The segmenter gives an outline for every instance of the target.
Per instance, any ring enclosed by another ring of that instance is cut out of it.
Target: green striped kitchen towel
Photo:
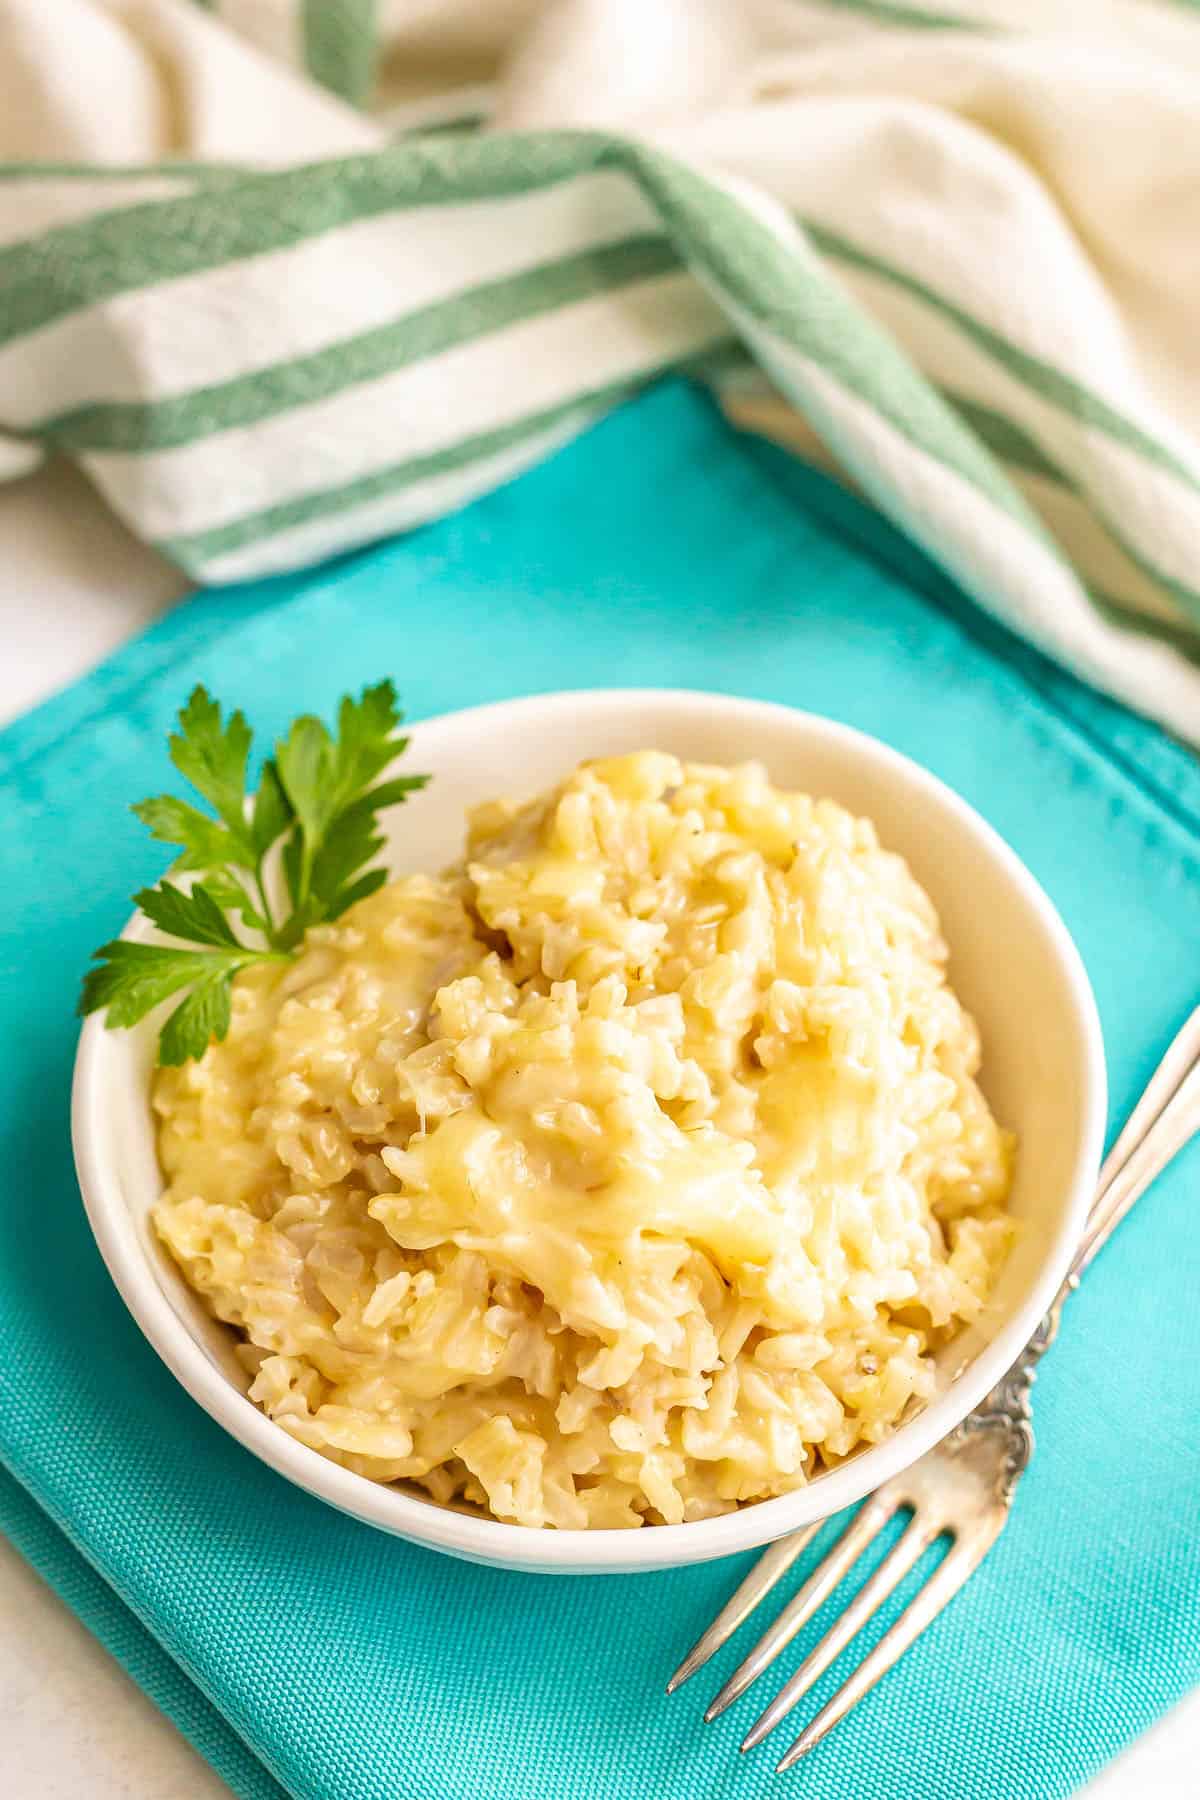
[[[430,518],[508,478],[664,370],[687,370],[716,383],[731,416],[836,466],[931,552],[988,608],[1094,683],[1200,743],[1200,256],[1200,6],[1180,0],[950,0],[932,7],[886,0],[434,0],[415,8],[358,0],[7,0],[0,33],[0,464],[16,475],[56,450],[76,459],[128,524],[203,582],[284,570]]]

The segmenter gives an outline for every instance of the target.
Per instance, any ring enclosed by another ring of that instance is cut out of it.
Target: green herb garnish
[[[109,1027],[131,1027],[173,993],[189,990],[159,1033],[159,1062],[176,1066],[199,1056],[229,1029],[233,977],[243,968],[292,956],[311,925],[334,919],[386,882],[386,870],[368,867],[384,844],[376,815],[425,785],[427,775],[380,778],[408,744],[396,734],[402,718],[391,681],[384,681],[339,704],[336,735],[312,714],[299,717],[265,764],[256,791],[246,788],[252,733],[240,710],[223,723],[219,705],[198,685],[179,715],[179,730],[169,738],[171,760],[213,812],[168,794],[146,800],[132,807],[156,840],[182,847],[171,868],[198,874],[186,889],[166,880],[133,896],[135,904],[164,933],[201,949],[116,940],[101,946],[84,980],[79,1006],[81,1014],[106,1008]],[[233,925],[236,917],[256,941],[246,942]]]

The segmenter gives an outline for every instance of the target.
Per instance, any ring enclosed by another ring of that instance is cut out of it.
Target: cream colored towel
[[[1200,742],[1200,10],[1181,0],[626,0],[213,0],[0,0],[0,219],[0,459],[14,472],[56,448],[77,460],[132,527],[206,581],[290,567],[431,516],[510,476],[658,372],[680,368],[716,382],[731,415],[839,468],[922,543],[989,609],[1082,675]]]

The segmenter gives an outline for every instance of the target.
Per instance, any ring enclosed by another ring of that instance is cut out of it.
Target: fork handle
[[[965,1436],[980,1429],[1002,1425],[1010,1434],[1007,1494],[1034,1451],[1029,1394],[1038,1363],[1057,1335],[1062,1308],[1088,1266],[1140,1197],[1200,1129],[1200,1010],[1197,1006],[1163,1057],[1101,1170],[1097,1194],[1067,1276],[1027,1345],[1007,1373],[956,1431]]]

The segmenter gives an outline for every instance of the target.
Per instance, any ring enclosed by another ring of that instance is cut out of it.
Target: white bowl
[[[1102,1042],[1094,1000],[1078,953],[1051,902],[1013,852],[962,799],[910,761],[860,732],[783,706],[680,691],[628,690],[540,695],[445,716],[413,726],[410,765],[434,774],[432,786],[390,817],[389,863],[397,873],[443,866],[460,854],[464,808],[497,792],[534,793],[567,774],[581,759],[653,747],[711,763],[761,759],[777,784],[829,796],[875,821],[885,844],[904,856],[937,905],[952,955],[951,980],[980,1025],[984,1048],[983,1086],[998,1117],[1020,1135],[1012,1209],[1024,1227],[984,1319],[943,1352],[937,1397],[907,1423],[799,1491],[710,1520],[629,1531],[537,1531],[438,1506],[413,1491],[373,1484],[298,1443],[250,1403],[226,1330],[213,1322],[159,1246],[148,1219],[161,1188],[147,1091],[155,1028],[110,1032],[96,1015],[82,1029],[74,1082],[72,1139],[88,1217],[112,1277],[143,1332],[189,1393],[238,1440],[280,1474],[351,1515],[415,1542],[487,1564],[545,1572],[630,1572],[705,1561],[764,1544],[851,1504],[922,1455],[963,1419],[1015,1360],[1060,1285],[1094,1190],[1107,1108]]]

